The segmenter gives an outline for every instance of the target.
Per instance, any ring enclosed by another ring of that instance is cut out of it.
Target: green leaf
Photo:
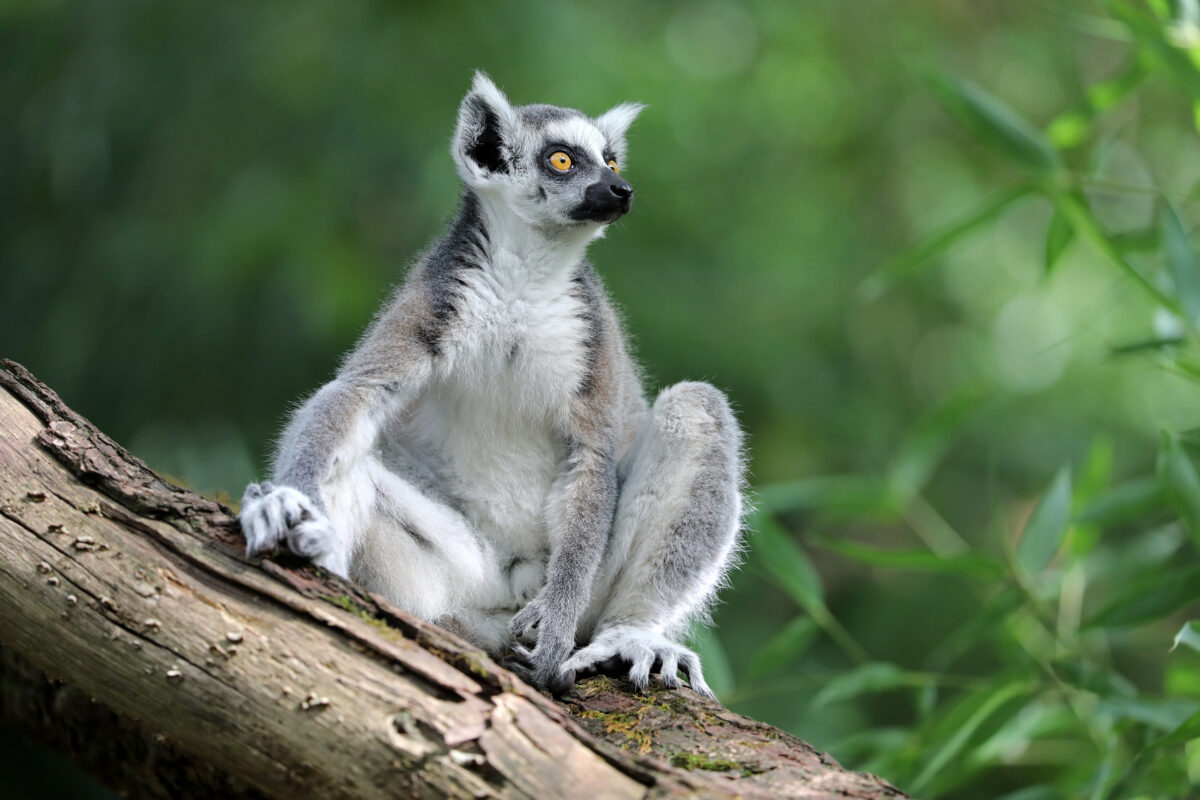
[[[1200,621],[1192,620],[1188,620],[1182,627],[1174,638],[1173,643],[1170,649],[1173,652],[1181,643],[1196,651],[1200,651]]]
[[[1113,356],[1122,356],[1161,350],[1168,348],[1176,347],[1186,340],[1181,336],[1166,336],[1143,339],[1112,346],[1109,353]]]
[[[1033,187],[1022,186],[1001,195],[966,217],[950,224],[922,238],[902,251],[882,268],[863,282],[858,291],[865,300],[878,299],[898,283],[935,257],[972,232],[986,226],[1016,201],[1032,193]]]
[[[980,407],[983,397],[979,392],[968,390],[954,396],[920,421],[908,435],[899,450],[899,454],[889,468],[887,481],[897,507],[905,507],[916,494],[920,492],[950,447],[956,435]]]
[[[775,671],[792,664],[800,654],[804,652],[819,632],[820,628],[812,618],[807,616],[801,616],[794,619],[778,633],[773,636],[756,654],[752,663],[751,671],[752,677],[758,677]]]
[[[1166,497],[1161,481],[1155,476],[1132,480],[1119,484],[1095,495],[1075,516],[1075,522],[1107,528],[1159,515],[1163,510]]]
[[[986,556],[972,553],[952,555],[939,555],[923,549],[889,549],[877,548],[848,540],[820,537],[815,541],[819,546],[864,564],[900,570],[990,578],[1002,577],[1005,567],[999,562]]]
[[[1169,75],[1194,98],[1200,98],[1200,71],[1197,66],[1189,57],[1187,49],[1175,46],[1166,36],[1166,26],[1155,20],[1147,17],[1127,4],[1114,2],[1109,5],[1114,14],[1125,23],[1145,52],[1151,53],[1158,62],[1165,66]]]
[[[1089,500],[1105,490],[1111,479],[1114,457],[1114,449],[1112,439],[1103,433],[1094,438],[1082,465],[1080,475],[1075,484],[1075,501]]]
[[[913,735],[907,727],[880,727],[866,729],[849,735],[830,745],[830,752],[845,763],[849,760],[858,761],[875,753],[896,751],[901,749]]]
[[[1196,712],[1169,734],[1148,744],[1144,749],[1148,751],[1166,746],[1171,746],[1183,744],[1193,739],[1200,738],[1200,712]]]
[[[1200,712],[1200,701],[1175,697],[1162,698],[1150,697],[1106,697],[1099,700],[1095,709],[1121,719],[1131,719],[1163,731],[1174,731],[1195,713]]]
[[[1162,433],[1158,463],[1158,476],[1167,498],[1184,523],[1195,545],[1200,549],[1200,479],[1197,475],[1195,468],[1179,440],[1167,432]]]
[[[991,638],[1005,626],[1005,619],[1023,605],[1024,597],[1019,589],[1011,585],[1007,585],[992,593],[978,609],[973,609],[958,628],[942,638],[930,651],[925,662],[927,667],[934,670],[946,670],[957,660],[981,642]]]
[[[940,720],[938,727],[927,750],[932,750],[933,754],[907,789],[914,796],[920,796],[927,784],[943,770],[949,762],[959,756],[982,725],[993,715],[1029,690],[1028,684],[1023,680],[984,690],[971,694]]]
[[[1069,221],[1061,212],[1056,209],[1053,214],[1049,224],[1045,246],[1044,263],[1044,269],[1046,273],[1050,273],[1062,254],[1074,238],[1075,232]]]
[[[1120,249],[1095,218],[1083,197],[1077,192],[1051,194],[1050,198],[1057,210],[1070,224],[1078,238],[1093,245],[1131,279],[1136,283],[1143,292],[1160,304],[1172,310],[1178,310],[1178,304],[1166,295],[1127,260]]]
[[[845,476],[833,475],[812,477],[789,482],[770,484],[758,489],[754,503],[761,512],[774,512],[800,510],[820,510],[860,517],[892,516],[894,510],[889,496],[879,479],[851,475]]]
[[[1200,264],[1187,234],[1170,202],[1163,198],[1161,217],[1162,234],[1166,255],[1166,261],[1182,306],[1193,326],[1200,321]]]
[[[1135,58],[1126,70],[1111,79],[1095,83],[1087,88],[1087,98],[1092,111],[1096,113],[1102,113],[1111,110],[1141,84],[1146,75],[1146,71],[1142,63]]]
[[[943,73],[931,73],[926,76],[931,87],[949,111],[958,121],[996,149],[1036,169],[1048,171],[1060,164],[1058,153],[1040,131],[998,98],[972,83]]]
[[[1063,467],[1056,476],[1050,488],[1038,504],[1023,532],[1016,549],[1016,560],[1027,573],[1036,574],[1045,569],[1059,549],[1070,522],[1071,500],[1071,478],[1069,468]]]
[[[1155,225],[1147,229],[1133,230],[1110,234],[1109,239],[1122,254],[1136,253],[1147,253],[1157,251],[1161,244],[1161,226]]]
[[[1120,594],[1085,623],[1084,627],[1127,627],[1161,619],[1200,597],[1200,566],[1192,566],[1184,569],[1164,569],[1145,574],[1125,584]]]
[[[884,691],[912,684],[912,678],[904,671],[890,663],[867,663],[836,676],[816,696],[813,702],[815,706],[820,707],[869,693]]]
[[[758,513],[755,518],[752,540],[754,550],[774,583],[786,592],[804,609],[815,616],[824,612],[823,589],[819,576],[805,553],[792,539],[785,529],[769,515]]]

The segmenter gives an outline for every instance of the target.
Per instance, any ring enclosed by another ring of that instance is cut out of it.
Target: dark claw
[[[527,665],[521,662],[514,660],[503,662],[504,667],[515,674],[523,681],[530,684],[536,685],[535,675],[532,669]]]
[[[556,675],[549,680],[547,687],[553,695],[560,696],[564,694],[572,688],[576,679],[576,674],[574,670],[568,670],[568,671],[556,673]]]

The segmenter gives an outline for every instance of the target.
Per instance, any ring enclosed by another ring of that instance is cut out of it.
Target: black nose
[[[603,169],[599,180],[584,189],[582,202],[568,214],[572,219],[610,223],[629,211],[632,203],[633,188],[630,184],[608,169]]]
[[[623,200],[627,200],[631,198],[633,193],[633,187],[622,179],[617,182],[610,184],[610,191],[617,197]]]

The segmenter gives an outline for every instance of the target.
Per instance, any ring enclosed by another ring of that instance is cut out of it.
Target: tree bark
[[[603,676],[585,680],[558,702],[537,692],[476,648],[374,595],[281,552],[251,563],[243,559],[240,529],[230,509],[165,481],[67,406],[23,367],[0,361],[0,679],[0,721],[61,748],[103,782],[133,797],[495,798],[806,797],[901,798],[901,792],[877,777],[848,771],[790,734],[731,712],[687,690],[635,693],[627,684]]]

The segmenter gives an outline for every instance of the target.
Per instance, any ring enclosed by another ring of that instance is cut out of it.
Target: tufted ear
[[[476,71],[471,90],[461,103],[451,151],[463,179],[471,183],[485,181],[494,174],[508,172],[510,168],[507,139],[513,129],[516,118],[515,112],[506,98],[486,74]]]
[[[632,102],[627,102],[617,105],[594,120],[596,126],[606,138],[609,144],[623,159],[626,148],[625,136],[628,129],[637,117],[646,106],[640,103]]]

